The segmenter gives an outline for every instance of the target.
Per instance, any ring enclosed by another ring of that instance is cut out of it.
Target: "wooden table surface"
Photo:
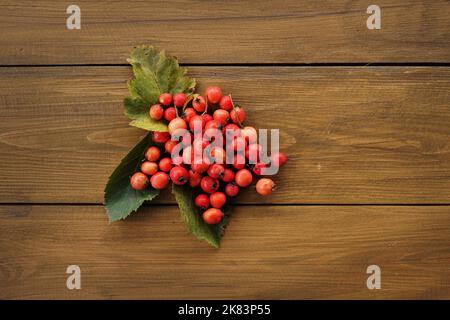
[[[129,299],[210,299],[342,299],[450,299],[450,2],[442,0],[430,1],[421,0],[373,1],[381,7],[381,30],[368,30],[366,25],[368,1],[180,1],[75,1],[81,9],[81,30],[68,30],[65,24],[67,3],[53,0],[22,1],[0,1],[0,11],[0,299]],[[111,171],[145,132],[128,126],[121,102],[127,93],[126,82],[132,74],[125,60],[134,45],[151,44],[178,57],[198,83],[199,90],[216,83],[248,109],[248,122],[259,128],[281,128],[281,148],[287,152],[290,161],[275,179],[280,188],[272,196],[261,200],[252,189],[240,194],[220,249],[214,249],[188,234],[169,193],[124,221],[109,224],[102,204],[104,184]],[[67,265],[80,265],[82,290],[66,289]],[[366,285],[368,265],[381,267],[381,290],[369,290]]]

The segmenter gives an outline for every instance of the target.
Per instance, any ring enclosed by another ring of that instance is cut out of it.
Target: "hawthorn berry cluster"
[[[161,147],[151,146],[145,151],[145,160],[141,163],[139,172],[134,173],[130,180],[132,188],[142,191],[150,185],[156,189],[165,189],[171,180],[176,185],[188,184],[193,188],[198,188],[199,193],[195,199],[195,205],[202,210],[203,220],[208,224],[216,224],[221,222],[224,216],[222,209],[229,197],[236,197],[240,189],[250,186],[255,176],[262,176],[269,165],[278,168],[284,165],[287,159],[285,153],[279,152],[270,155],[269,161],[262,161],[262,147],[257,142],[257,132],[255,128],[243,125],[246,115],[243,108],[234,105],[230,95],[222,95],[221,87],[214,86],[207,88],[204,96],[198,95],[188,96],[183,93],[172,94],[164,93],[159,96],[159,103],[150,107],[149,115],[154,120],[166,120],[168,124],[168,132],[152,132],[152,140]],[[256,184],[256,191],[263,196],[269,195],[275,188],[274,182],[268,178],[260,178]]]

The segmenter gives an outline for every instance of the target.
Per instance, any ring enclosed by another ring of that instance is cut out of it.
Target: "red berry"
[[[152,146],[148,148],[145,154],[145,158],[149,161],[155,161],[159,159],[160,155],[160,149],[154,146]]]
[[[230,117],[233,123],[237,123],[241,124],[244,122],[245,118],[245,113],[244,109],[240,107],[237,107],[230,111]]]
[[[276,153],[272,155],[271,156],[271,162],[274,166],[278,166],[281,167],[286,163],[287,159],[286,155],[282,152],[278,152],[280,153]]]
[[[178,185],[182,185],[189,181],[189,174],[187,170],[183,167],[179,166],[175,166],[177,167],[172,168],[170,172],[170,177],[173,183]]]
[[[158,171],[158,164],[155,162],[146,161],[141,164],[141,171],[148,176],[150,176],[154,174]]]
[[[232,101],[231,96],[227,95],[225,96],[223,96],[220,101],[220,108],[225,110],[230,111],[232,108],[233,110],[233,105]]]
[[[230,118],[229,112],[225,110],[221,109],[217,109],[213,114],[213,119],[220,123],[223,126],[221,127],[225,126],[228,122]]]
[[[155,120],[159,120],[163,117],[164,113],[164,111],[163,107],[159,104],[154,104],[156,105],[152,105],[149,111],[149,114],[151,118]]]
[[[205,124],[214,119],[213,118],[210,114],[205,113],[205,114],[202,115],[203,119],[205,123]]]
[[[187,125],[185,121],[183,119],[179,118],[174,118],[176,119],[171,120],[168,126],[169,133],[172,135],[176,130],[183,129],[187,129]]]
[[[233,151],[244,154],[246,149],[247,144],[245,138],[241,137],[236,137],[232,140],[231,144],[231,148],[233,149]]]
[[[166,188],[169,182],[169,177],[167,173],[163,172],[157,172],[151,177],[150,181],[153,188],[158,189],[162,189]]]
[[[261,146],[258,144],[252,144],[250,145],[249,145],[245,152],[245,155],[248,160],[249,158],[249,162],[251,163],[255,163],[259,162],[261,155]]]
[[[233,166],[236,170],[240,170],[244,168],[245,166],[245,157],[240,154],[236,154],[233,159]]]
[[[202,175],[200,173],[196,172],[192,171],[194,170],[189,170],[189,183],[191,187],[195,187],[199,185],[202,178]]]
[[[189,128],[194,131],[196,129],[195,127],[197,126],[199,131],[203,130],[206,124],[202,116],[198,115],[192,116],[189,122]]]
[[[191,119],[195,116],[197,116],[197,115],[196,111],[192,108],[186,108],[184,112],[183,116],[187,123],[189,123]]]
[[[219,209],[214,208],[210,208],[203,213],[203,220],[208,224],[217,224],[221,222],[223,218],[223,214],[221,210]]]
[[[221,132],[219,133],[223,133],[220,131],[222,130],[222,126],[220,122],[216,120],[210,120],[212,121],[208,121],[205,125],[205,132],[207,132],[209,130],[217,130]],[[217,133],[215,133],[210,134],[213,135]]]
[[[173,165],[172,163],[172,159],[168,157],[164,158],[159,161],[159,168],[161,171],[168,172],[172,169]]]
[[[207,171],[207,172],[209,176],[215,179],[222,178],[224,174],[225,170],[224,166],[220,164],[214,164],[212,165],[211,165]]]
[[[152,140],[157,143],[163,143],[167,142],[170,138],[170,134],[167,132],[162,132],[154,131],[152,134]]]
[[[230,182],[232,183],[227,184],[225,188],[225,193],[230,197],[235,197],[239,192],[239,188],[234,182]]]
[[[172,152],[176,145],[177,146],[179,142],[178,141],[170,140],[165,143],[165,151],[170,154],[171,152],[172,154]]]
[[[210,166],[207,162],[203,161],[200,163],[194,163],[191,165],[191,169],[196,172],[201,173],[202,173],[208,170],[209,166]]]
[[[214,146],[210,151],[211,160],[216,163],[221,164],[227,163],[226,162],[226,153],[224,149],[218,146]]]
[[[178,93],[173,96],[173,100],[175,107],[183,107],[185,104],[187,100],[187,98],[186,94],[182,93]]]
[[[259,162],[260,163],[256,163],[253,167],[252,170],[254,174],[258,175],[262,175],[264,172],[264,168],[266,168],[266,164],[265,163]]]
[[[159,97],[159,103],[167,107],[168,105],[169,107],[172,102],[172,95],[169,93],[162,93]]]
[[[197,97],[193,99],[192,105],[195,110],[200,113],[204,112],[206,108],[206,103],[205,98],[201,96],[197,96]]]
[[[215,192],[210,195],[210,203],[212,207],[219,209],[223,207],[226,202],[226,195],[222,192],[218,192],[220,191],[216,192]]]
[[[230,169],[226,168],[221,178],[223,182],[230,182],[234,181],[235,175],[234,171]]]
[[[222,97],[222,92],[220,87],[216,86],[211,86],[207,88],[205,94],[206,97],[208,102],[214,104],[219,103]]]
[[[241,187],[246,187],[250,185],[253,179],[252,173],[249,170],[245,169],[240,169],[235,175],[235,180],[237,185]]]
[[[245,139],[248,144],[253,144],[257,142],[257,132],[255,128],[250,126],[247,126],[242,129],[241,130],[241,134]]]
[[[130,179],[130,183],[132,188],[136,190],[143,190],[148,186],[149,180],[147,176],[143,173],[141,172],[137,172],[133,174],[133,175]]]
[[[216,179],[212,178],[209,176],[204,176],[201,181],[200,185],[203,191],[207,193],[212,193],[216,191],[219,187],[219,181]]]
[[[174,107],[168,107],[164,112],[164,118],[168,121],[170,121],[176,118],[176,111]]]
[[[275,187],[275,183],[270,179],[266,178],[261,178],[256,184],[256,191],[261,195],[266,196],[270,194],[271,194]]]
[[[208,206],[210,205],[209,196],[206,194],[199,194],[195,199],[194,201],[196,206],[203,210],[205,210],[210,207]]]
[[[240,128],[235,124],[232,123],[227,125],[223,128],[223,134],[228,138],[232,138],[240,135]]]

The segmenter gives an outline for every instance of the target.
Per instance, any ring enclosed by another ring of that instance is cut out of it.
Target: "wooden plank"
[[[209,84],[219,84],[248,110],[248,122],[259,128],[281,128],[281,148],[287,152],[290,161],[275,180],[280,186],[272,196],[262,200],[253,190],[247,190],[238,201],[244,203],[384,203],[449,203],[450,197],[450,89],[450,68],[398,68],[386,67],[364,68],[332,67],[325,68],[279,67],[250,68],[240,67],[198,67],[190,69],[190,74],[198,79],[200,92]],[[0,68],[0,80],[2,124],[0,131],[0,202],[8,203],[101,203],[103,199],[103,188],[108,177],[120,160],[139,139],[143,131],[127,126],[128,121],[123,114],[122,100],[126,94],[126,80],[132,72],[126,67],[57,67],[53,68]],[[162,202],[172,202],[171,198],[163,196]]]
[[[378,0],[376,4],[381,6],[381,30],[368,30],[366,26],[368,1],[358,0],[309,1],[303,0],[275,1],[216,1],[212,4],[202,1],[96,1],[80,0],[75,3],[81,8],[81,30],[70,30],[66,29],[66,10],[68,3],[49,0],[20,1],[3,1],[0,5],[0,65],[33,64],[86,64],[123,63],[134,45],[152,44],[181,58],[182,63],[270,63],[389,62],[450,62],[450,4],[444,0],[427,1],[423,0]]]
[[[109,225],[103,208],[99,206],[0,206],[0,262],[0,299],[83,299],[87,298],[112,299],[272,299],[337,298],[378,299],[382,298],[415,299],[450,299],[450,254],[448,249],[450,242],[450,208],[446,206],[278,206],[236,207],[220,249],[213,249],[189,235],[179,218],[178,207],[147,207],[127,220]],[[66,290],[66,267],[73,264],[81,266],[81,290]],[[368,290],[366,286],[366,270],[369,265],[378,265],[381,269],[381,290]]]

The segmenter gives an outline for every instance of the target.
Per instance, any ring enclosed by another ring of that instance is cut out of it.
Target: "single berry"
[[[220,223],[221,222],[223,218],[223,214],[221,210],[219,209],[214,208],[210,208],[204,212],[203,215],[203,219],[207,224],[211,224],[211,225]]]
[[[151,177],[150,182],[153,188],[156,189],[163,189],[167,187],[169,182],[169,177],[167,173],[163,172],[157,172]]]
[[[159,162],[159,169],[164,172],[169,172],[172,168],[173,166],[172,159],[168,157],[164,158],[162,158]]]
[[[155,161],[159,159],[160,155],[160,149],[154,146],[152,146],[148,148],[145,154],[145,158],[149,161]]]
[[[170,108],[165,109],[164,114],[164,118],[168,121],[170,121],[176,118],[176,111],[174,107],[168,107]]]
[[[215,179],[222,178],[224,174],[225,170],[224,166],[220,164],[212,164],[207,171],[208,175],[213,178]]]
[[[202,178],[202,175],[200,173],[196,172],[192,171],[194,170],[189,170],[189,184],[191,187],[195,187],[199,185]]]
[[[245,118],[245,113],[244,109],[240,107],[237,107],[230,111],[230,117],[233,123],[240,124],[241,124],[244,122]]]
[[[253,179],[252,173],[249,170],[245,169],[240,169],[235,175],[235,180],[237,185],[241,187],[246,187],[250,185]]]
[[[159,97],[159,103],[163,105],[164,106],[169,107],[172,102],[172,95],[169,93],[162,93]]]
[[[143,190],[147,187],[149,183],[149,179],[148,178],[144,173],[140,172],[137,172],[133,174],[133,175],[130,179],[130,183],[132,188],[136,190]]]
[[[235,175],[234,171],[230,169],[226,168],[221,178],[223,182],[230,182],[234,181]]]
[[[256,144],[253,144],[249,145],[245,152],[245,155],[248,160],[249,158],[249,162],[254,164],[259,162],[261,155],[261,149],[262,149],[260,145],[255,143]]]
[[[230,197],[236,197],[239,192],[239,187],[233,182],[229,183],[228,183],[225,188],[225,193]]]
[[[195,115],[190,119],[189,124],[189,128],[194,131],[195,130],[197,129],[199,131],[203,130],[205,126],[205,122],[202,116],[199,115]]]
[[[223,126],[227,125],[228,121],[229,123],[230,116],[228,111],[222,109],[218,109],[214,111],[213,115],[213,119],[217,121]]]
[[[222,97],[219,104],[221,109],[223,109],[229,111],[232,109],[233,109],[233,105],[232,100],[230,95],[227,95]]]
[[[220,87],[216,86],[211,86],[206,89],[205,95],[209,103],[216,104],[221,100],[222,96],[222,92]]]
[[[173,96],[173,102],[175,107],[183,107],[185,104],[187,100],[187,98],[186,94],[182,93],[178,93]]]
[[[205,98],[201,96],[197,96],[197,97],[193,99],[192,104],[193,108],[198,112],[201,113],[205,111],[206,107],[206,103]]]
[[[210,195],[210,203],[212,207],[219,209],[223,207],[226,202],[226,196],[223,192],[217,191],[219,192],[215,192]]]
[[[200,162],[202,163],[194,163],[191,165],[191,169],[196,172],[201,173],[207,171],[210,165],[205,161]]]
[[[177,185],[184,185],[189,179],[189,174],[187,170],[184,167],[178,166],[174,167],[173,167],[170,172],[170,177],[173,183]]]
[[[185,122],[189,123],[191,119],[195,116],[197,116],[197,115],[196,111],[192,108],[186,108],[184,111],[183,118],[187,121]]]
[[[253,173],[257,175],[261,175],[264,174],[264,171],[267,166],[265,163],[261,162],[259,162],[254,165],[252,169]]]
[[[213,118],[210,114],[206,113],[202,115],[203,121],[204,119],[205,124],[212,120],[213,120]]]
[[[210,205],[209,196],[206,194],[199,194],[195,199],[194,201],[196,206],[202,210],[204,210],[208,209]]]
[[[163,143],[167,142],[170,138],[170,134],[168,132],[164,132],[154,131],[152,134],[152,140],[157,143]]]
[[[218,131],[213,131],[209,136],[215,135],[218,134],[222,134],[222,125],[219,121],[215,120],[210,120],[212,121],[208,121],[205,125],[205,135],[208,130],[216,130]]]
[[[271,162],[274,166],[278,166],[281,167],[287,162],[287,158],[284,152],[279,152],[272,155],[271,156]]]
[[[245,158],[244,156],[240,154],[236,154],[233,159],[233,163],[232,165],[236,170],[240,170],[244,168],[245,166]]]
[[[201,181],[200,184],[201,187],[204,192],[208,193],[212,193],[216,191],[219,187],[219,181],[216,179],[212,178],[209,176],[204,176]]]
[[[210,151],[211,161],[216,162],[214,163],[222,164],[226,163],[226,153],[224,149],[218,146],[214,146]]]
[[[231,145],[231,147],[233,151],[244,154],[246,149],[247,145],[246,141],[244,137],[236,137],[232,140]]]
[[[253,144],[257,142],[257,132],[255,128],[250,126],[247,126],[242,129],[241,128],[241,133],[242,137],[244,137],[248,145],[249,144]]]
[[[230,139],[234,137],[240,136],[240,129],[236,124],[232,123],[227,125],[223,128],[223,133],[226,137]]]
[[[261,178],[256,184],[256,191],[261,195],[266,196],[272,193],[272,192],[275,188],[275,184],[271,179],[265,178]]]
[[[149,112],[150,117],[155,120],[159,120],[163,117],[164,113],[164,110],[161,104],[154,104],[156,105],[152,105]]]
[[[178,141],[170,140],[165,143],[165,151],[170,154],[172,153],[173,149],[174,149],[176,145],[177,146],[179,142]]]
[[[154,174],[158,171],[158,164],[155,162],[146,161],[141,164],[141,171],[148,176],[150,176]]]
[[[168,129],[170,134],[172,135],[176,130],[183,129],[187,129],[187,126],[186,121],[180,118],[174,118],[168,125]]]

